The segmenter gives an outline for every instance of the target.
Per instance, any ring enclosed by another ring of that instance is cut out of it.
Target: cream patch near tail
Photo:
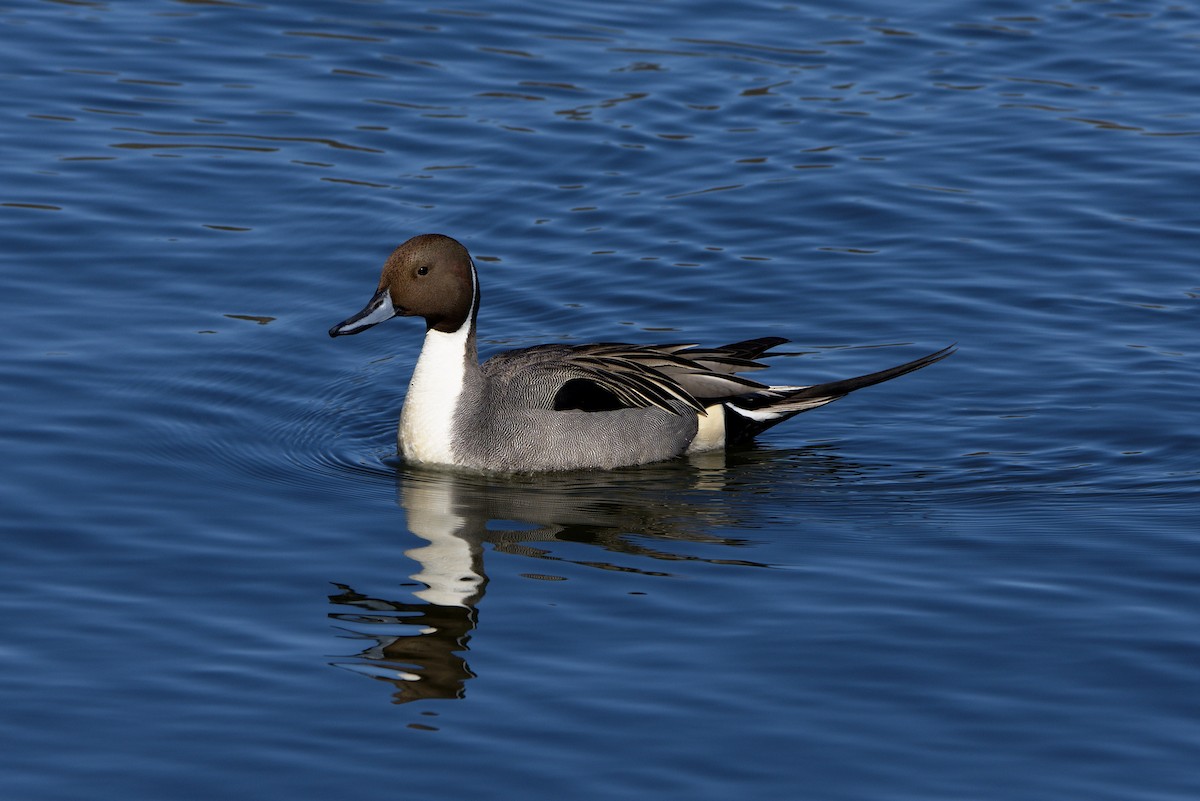
[[[688,448],[686,453],[697,453],[721,449],[725,446],[726,439],[725,418],[725,408],[719,403],[706,407],[705,414],[697,414],[698,420],[698,431]]]

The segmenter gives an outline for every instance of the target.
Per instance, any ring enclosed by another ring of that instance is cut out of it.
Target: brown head
[[[386,261],[376,293],[362,311],[330,329],[330,336],[354,334],[394,316],[419,316],[426,320],[427,328],[449,333],[459,330],[478,307],[478,288],[473,264],[466,248],[454,239],[438,234],[424,234],[412,238],[397,248]]]

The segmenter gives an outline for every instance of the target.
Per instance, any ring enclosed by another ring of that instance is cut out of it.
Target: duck
[[[641,345],[607,342],[588,344],[546,344],[498,353],[479,363],[476,325],[481,296],[478,272],[467,247],[447,235],[418,234],[395,249],[387,258],[375,293],[362,310],[328,330],[331,337],[357,334],[394,317],[422,317],[426,330],[400,415],[397,437],[398,452],[410,463],[498,473],[529,473],[577,470],[607,470],[662,461],[746,443],[773,426],[861,389],[920,370],[950,356],[954,345],[894,367],[869,374],[807,386],[769,385],[744,376],[768,367],[759,360],[789,340],[771,335],[711,348],[692,344]]]

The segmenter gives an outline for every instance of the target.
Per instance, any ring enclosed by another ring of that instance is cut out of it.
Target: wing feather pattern
[[[677,415],[688,408],[703,415],[706,406],[720,399],[768,389],[767,385],[736,374],[761,369],[768,366],[753,360],[771,348],[786,341],[780,338],[762,338],[715,348],[698,349],[694,344],[674,344],[655,346],[641,346],[616,343],[601,343],[575,346],[549,345],[502,353],[485,363],[484,368],[492,378],[523,386],[525,396],[543,399],[554,409],[597,408],[578,402],[581,397],[595,398],[598,393],[607,398],[618,407],[641,408],[659,408]],[[587,382],[594,388],[592,392],[580,393],[579,381]]]

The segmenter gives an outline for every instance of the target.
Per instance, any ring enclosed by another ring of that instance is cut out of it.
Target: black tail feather
[[[817,398],[829,395],[840,397],[862,388],[878,384],[923,368],[948,357],[956,351],[956,346],[952,345],[934,353],[924,356],[901,365],[854,378],[834,381],[803,388],[787,394],[788,399]]]
[[[723,404],[727,445],[750,440],[764,431],[798,414],[827,404],[857,390],[887,381],[923,368],[946,358],[955,352],[956,346],[952,345],[936,352],[897,366],[865,375],[800,388],[779,390],[773,389],[749,393],[730,400]]]

